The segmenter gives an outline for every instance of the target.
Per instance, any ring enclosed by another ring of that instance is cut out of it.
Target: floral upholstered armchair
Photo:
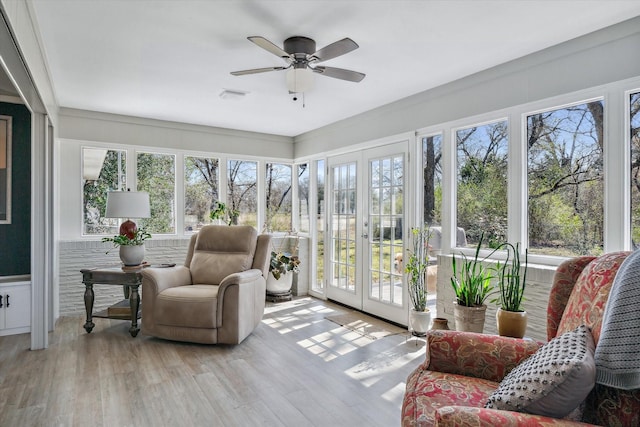
[[[587,353],[593,354],[599,340],[605,307],[617,270],[630,253],[617,252],[597,257],[581,257],[568,260],[559,266],[555,274],[547,310],[547,333],[549,342],[545,345],[529,340],[453,331],[430,331],[427,336],[426,360],[408,376],[402,410],[402,426],[524,426],[583,425],[579,421],[602,426],[640,426],[640,389],[620,390],[595,383],[595,363],[585,363]],[[588,351],[571,352],[584,359],[570,370],[556,364],[558,353],[548,353],[546,362],[551,369],[541,368],[563,378],[540,381],[525,377],[532,372],[523,371],[521,367],[546,360],[542,354],[546,349],[564,345],[574,348],[576,338]],[[506,385],[508,392],[499,394]]]

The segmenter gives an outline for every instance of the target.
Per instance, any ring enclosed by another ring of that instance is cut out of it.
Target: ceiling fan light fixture
[[[286,83],[288,91],[292,93],[302,93],[310,91],[313,87],[314,83],[313,73],[311,69],[307,68],[290,68],[286,73]]]

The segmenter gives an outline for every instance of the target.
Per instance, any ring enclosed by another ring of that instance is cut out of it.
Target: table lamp
[[[116,191],[108,192],[107,197],[107,204],[105,217],[110,218],[128,218],[120,226],[119,235],[125,235],[131,239],[133,239],[137,230],[137,225],[129,218],[146,218],[150,217],[150,211],[149,194],[146,192],[133,192],[129,190],[127,191]]]

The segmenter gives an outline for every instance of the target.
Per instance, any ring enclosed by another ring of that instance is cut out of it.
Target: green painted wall
[[[31,186],[31,114],[25,106],[17,104],[0,103],[0,115],[12,116],[12,157],[11,224],[0,224],[0,276],[30,274],[30,256]]]

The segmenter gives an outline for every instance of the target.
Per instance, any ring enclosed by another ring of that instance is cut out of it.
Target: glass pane
[[[636,249],[640,243],[640,92],[630,95],[629,104],[630,119],[631,165],[631,200],[632,240],[633,248]]]
[[[176,233],[175,226],[175,156],[171,155],[152,153],[137,153],[137,191],[145,191],[149,193],[151,213],[151,218],[139,219],[139,224],[152,234],[172,234]]]
[[[185,179],[184,186],[185,190],[184,199],[184,226],[186,232],[192,232],[197,231],[204,225],[211,223],[210,212],[214,209],[219,198],[219,160],[214,158],[185,157],[184,162],[184,167]]]
[[[465,231],[468,245],[475,247],[484,233],[484,247],[492,247],[506,240],[507,232],[507,182],[508,126],[506,120],[474,127],[456,130],[457,158],[457,226]]]
[[[602,100],[589,103],[539,113],[527,117],[528,155],[528,213],[529,249],[530,253],[571,257],[579,255],[597,255],[603,252],[603,120],[604,106]]]
[[[292,230],[292,200],[291,196],[292,180],[292,169],[291,165],[266,163],[266,229],[273,232],[288,232]]]
[[[314,289],[321,291],[324,289],[324,259],[325,215],[325,169],[324,160],[318,160],[317,163],[317,179],[316,177],[317,187],[316,191],[317,197],[316,228],[316,245],[317,250],[316,257],[316,279]]]
[[[227,176],[227,205],[234,211],[238,212],[237,225],[249,225],[257,227],[257,163],[252,161],[228,160]]]
[[[402,304],[402,296],[403,272],[396,274],[394,268],[401,268],[402,249],[402,221],[403,211],[402,202],[403,180],[403,156],[394,156],[370,161],[370,174],[379,174],[379,179],[375,180],[371,177],[370,199],[368,219],[369,223],[370,237],[368,242],[370,261],[369,272],[372,282],[369,287],[371,292],[368,297],[389,304]],[[374,164],[380,165],[379,169],[373,168]],[[374,181],[378,186],[373,185]]]
[[[423,168],[423,222],[432,226],[439,226],[441,223],[442,201],[442,166],[441,162],[442,154],[442,135],[439,134],[422,138]]]
[[[355,291],[355,251],[355,188],[349,187],[351,184],[355,185],[355,181],[350,178],[351,171],[356,169],[354,164],[335,166],[334,171],[334,181],[333,202],[335,213],[332,218],[332,229],[334,241],[332,259],[334,266],[334,275],[330,281],[330,285],[353,292]]]
[[[309,208],[310,210],[309,191],[309,164],[303,164],[297,165],[298,183],[298,217],[299,231],[306,233],[310,231],[310,215]]]
[[[124,190],[126,186],[126,150],[113,150],[84,147],[82,151],[83,213],[83,234],[87,235],[106,234],[118,234],[119,218],[105,218],[107,192]]]

